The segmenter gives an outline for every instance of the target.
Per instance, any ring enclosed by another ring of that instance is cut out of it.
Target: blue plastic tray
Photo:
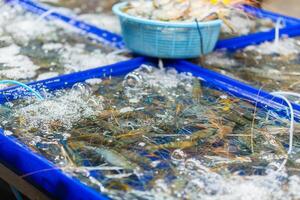
[[[21,176],[28,174],[24,179],[31,183],[54,199],[106,199],[108,198],[97,192],[73,178],[63,173],[47,160],[41,156],[33,152],[14,138],[3,135],[3,130],[0,129],[0,162]],[[281,99],[271,95],[266,92],[259,90],[245,84],[209,70],[200,67],[182,60],[180,61],[169,61],[167,65],[174,67],[181,72],[191,72],[193,75],[203,79],[206,84],[214,88],[244,99],[260,106],[278,112],[281,116],[286,116],[287,104]],[[91,78],[98,78],[109,75],[114,76],[125,74],[137,68],[144,63],[154,63],[157,61],[144,58],[138,58],[104,67],[94,69],[72,74],[60,76],[55,78],[30,83],[29,85],[38,90],[46,89],[51,91],[71,87],[76,83],[84,81]],[[121,37],[88,24],[55,12],[50,15],[48,19],[53,18],[61,20],[71,25],[102,42],[110,43],[114,46],[120,48],[124,48]],[[219,43],[219,48],[241,48],[250,44],[262,42],[270,37],[274,37],[272,32],[266,33],[252,34],[248,36],[226,40]],[[23,88],[17,87],[13,87],[0,91],[0,104],[16,99],[23,98],[30,95]],[[27,0],[6,0],[9,2],[18,3],[29,11],[39,14],[46,13],[49,9],[35,2]],[[299,33],[299,26],[294,26],[295,20],[289,18],[289,22],[293,27],[281,30],[281,34],[285,33],[294,36]],[[296,120],[300,120],[300,106],[294,104]],[[275,20],[277,15],[271,13]],[[270,13],[263,13],[269,15]]]
[[[78,30],[81,34],[85,35],[98,42],[113,46],[113,47],[120,48],[120,49],[124,48],[124,44],[122,40],[122,37],[117,34],[112,33],[108,31],[87,23],[83,21],[77,19],[73,17],[67,16],[56,11],[55,12],[55,8],[47,6],[44,4],[29,0],[5,0],[6,3],[15,4],[17,4],[21,6],[26,10],[36,14],[41,15],[45,13],[49,13],[50,14],[45,17],[45,19],[52,20],[59,20],[73,27]]]
[[[122,37],[118,35],[89,24],[83,21],[77,20],[76,18],[67,16],[58,12],[53,12],[48,15],[47,19],[53,19],[60,20],[72,26],[83,33],[100,42],[108,44],[118,48],[126,48],[122,40]],[[300,30],[298,25],[300,25],[300,19],[295,18],[279,14],[265,10],[248,6],[241,6],[245,11],[254,15],[261,18],[268,18],[276,22],[280,17],[284,22],[287,28],[281,29],[280,33],[292,37],[299,34]],[[227,48],[231,50],[235,50],[249,45],[256,44],[274,39],[275,32],[273,29],[272,31],[255,33],[250,34],[245,36],[222,40],[218,41],[216,48]],[[36,14],[41,15],[54,9],[44,4],[42,4],[32,0],[5,0],[7,3],[18,4],[28,11]]]
[[[286,35],[290,37],[300,36],[300,19],[272,12],[267,10],[261,9],[246,5],[245,5],[241,7],[244,11],[253,15],[259,18],[266,18],[270,19],[274,22],[275,22],[280,18],[282,19],[284,24],[286,25],[285,28],[281,29],[280,31],[280,35]],[[266,41],[270,41],[274,40],[275,36],[275,29],[269,31],[263,32],[252,33],[247,35],[221,40],[218,42],[215,48],[217,49],[221,49],[225,48],[233,51],[250,45],[259,44]]]
[[[53,198],[63,200],[70,199],[74,200],[81,199],[106,199],[108,198],[97,192],[75,179],[70,177],[57,168],[47,160],[41,156],[34,153],[25,146],[20,143],[13,137],[8,137],[3,134],[3,130],[0,129],[0,162],[21,176],[28,175],[23,178]],[[257,89],[212,71],[203,68],[180,59],[179,61],[168,61],[165,65],[173,67],[180,72],[189,72],[203,80],[203,83],[208,86],[225,92],[231,95],[244,99],[264,108],[278,112],[279,115],[285,116],[287,108],[286,103],[281,99],[271,95],[266,92]],[[104,76],[112,76],[123,75],[137,68],[142,64],[156,63],[156,61],[141,57],[105,67],[98,68],[76,73],[57,77],[46,80],[29,83],[30,86],[38,90],[48,89],[50,91],[72,87],[75,83],[82,82],[91,78],[100,78]],[[26,93],[21,87],[13,87],[0,91],[0,102],[2,103],[16,99],[23,98],[31,94]],[[294,104],[295,115],[298,120],[300,119],[300,106]]]
[[[0,129],[0,162],[20,176],[29,175],[23,178],[54,199],[67,200],[103,200],[108,199],[106,196],[102,195],[71,177],[63,173],[47,160],[41,156],[34,153],[28,148],[13,137],[8,137],[3,134],[4,130]],[[48,89],[50,91],[71,87],[78,82],[83,82],[88,79],[93,78],[97,78],[111,75],[114,76],[125,74],[139,67],[141,64],[147,61],[143,58],[137,58],[132,60],[108,66],[103,68],[103,67],[77,73],[57,77],[42,81],[35,82],[27,84],[38,90]],[[29,95],[21,87],[13,87],[1,91],[0,94],[1,104],[11,100],[23,98]]]

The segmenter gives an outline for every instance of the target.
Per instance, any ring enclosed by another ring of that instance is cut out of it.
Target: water
[[[266,120],[267,111],[256,108],[250,103],[202,85],[202,81],[187,74],[179,74],[173,69],[160,69],[145,65],[123,77],[89,81],[85,84],[78,84],[70,90],[62,90],[48,95],[47,100],[40,102],[35,99],[23,100],[7,104],[2,113],[2,127],[54,163],[67,173],[78,178],[92,187],[116,199],[178,199],[185,197],[192,199],[239,199],[243,198],[254,199],[258,197],[266,199],[299,198],[299,193],[296,186],[299,182],[299,145],[298,140],[299,124],[296,124],[295,139],[293,153],[287,157],[288,132],[289,122],[269,112],[269,120]],[[282,165],[286,159],[287,163]]]
[[[119,2],[116,0],[108,0],[104,1],[92,0],[85,0],[85,3],[81,3],[83,2],[79,0],[62,1],[58,0],[53,1],[49,0],[44,0],[43,3],[46,3],[61,11],[69,11],[68,15],[76,15],[79,19],[104,29],[107,30],[112,31],[110,32],[121,34],[119,19],[111,12],[111,8],[114,3]],[[62,7],[67,8],[69,9],[67,9],[61,10]]]
[[[209,68],[220,72],[262,89],[270,91],[291,91],[299,93],[300,92],[299,81],[299,72],[300,62],[299,58],[300,52],[300,43],[298,39],[288,38],[284,37],[274,42],[268,42],[258,45],[249,46],[244,49],[235,52],[219,51],[207,55],[203,65]]]
[[[88,80],[85,84],[77,84],[72,89],[46,94],[46,100],[41,102],[36,99],[20,100],[0,106],[1,127],[6,129],[5,134],[14,136],[34,150],[48,159],[68,174],[115,199],[299,199],[300,170],[299,143],[300,125],[295,123],[294,145],[292,154],[287,156],[289,137],[289,121],[265,110],[256,108],[253,104],[212,89],[197,79],[188,74],[179,74],[173,69],[154,68],[150,66],[143,67],[123,77],[118,77]],[[26,14],[19,8],[13,9],[3,5],[0,16],[0,77],[24,81],[44,79],[64,73],[74,72],[127,59],[116,52],[77,36],[70,30],[60,24],[45,21],[31,14]],[[277,39],[275,49],[273,43],[266,43],[259,46],[250,47],[238,53],[220,52],[207,56],[206,63],[209,67],[271,91],[289,88],[298,92],[299,41],[291,39]],[[109,7],[90,7],[88,3],[77,1],[63,1],[64,6],[71,8],[84,19],[115,32],[119,32],[116,18],[111,15]],[[231,33],[223,30],[223,37],[230,37],[268,29],[274,26],[273,22],[254,19],[234,14],[230,20],[236,24],[246,25],[235,27],[240,33]],[[58,10],[72,14],[69,9],[60,9],[60,1],[50,1]],[[111,3],[98,1],[99,4]]]
[[[10,79],[25,82],[44,79],[54,77],[58,75],[75,72],[97,67],[111,64],[128,59],[128,56],[122,52],[118,53],[114,50],[94,42],[77,33],[71,28],[56,21],[47,21],[42,18],[46,16],[39,16],[29,13],[24,12],[20,7],[13,8],[7,5],[2,5],[0,17],[0,79]]]

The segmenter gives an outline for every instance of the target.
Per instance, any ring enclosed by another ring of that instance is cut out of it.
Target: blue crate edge
[[[118,35],[89,24],[64,15],[60,13],[54,12],[50,16],[63,21],[73,26],[77,29],[82,31],[93,38],[97,39],[101,42],[106,41],[105,43],[121,49],[125,47],[122,37]],[[231,38],[231,39],[220,40],[217,44],[216,49],[227,48],[231,50],[235,50],[249,45],[263,43],[261,42],[269,41],[274,39],[274,30],[271,31],[255,33],[244,36]],[[286,28],[281,30],[281,32],[291,37],[298,36],[299,34],[298,32],[296,36],[291,30],[298,25],[300,25],[300,19],[295,18],[288,16],[283,15],[262,9],[256,8],[249,6],[245,5],[240,8],[258,17],[269,18],[275,22],[278,18],[283,18],[287,26]],[[43,4],[36,2],[32,0],[5,0],[5,2],[10,3],[17,3],[26,9],[26,10],[36,14],[41,14],[49,12],[50,8]]]
[[[0,128],[0,157],[1,163],[15,172],[20,176],[30,183],[34,184],[37,188],[43,191],[52,198],[56,199],[89,200],[108,200],[109,198],[97,192],[92,189],[81,183],[77,180],[65,174],[42,156],[36,154],[31,151],[26,147],[20,143],[19,143],[17,139],[10,137],[4,135],[4,130]]]
[[[106,197],[63,173],[58,169],[53,169],[53,165],[43,157],[32,152],[27,148],[19,144],[14,138],[3,135],[3,131],[1,128],[0,140],[2,145],[0,147],[0,161],[19,175],[32,174],[25,179],[56,199],[106,199]],[[205,82],[213,85],[213,88],[218,89],[232,95],[257,103],[259,106],[273,110],[281,109],[280,115],[285,115],[286,103],[281,99],[273,96],[267,93],[225,76],[182,60],[177,61],[169,60],[165,65],[173,67],[180,72],[188,72],[199,78]],[[127,73],[137,68],[142,64],[146,63],[156,63],[158,60],[141,57],[108,66],[62,76],[46,80],[30,83],[29,86],[41,88],[42,84],[50,90],[55,90],[64,88],[68,88],[78,82],[83,82],[88,79],[93,78],[99,78],[105,75],[108,76],[110,75],[115,76]],[[0,98],[6,99],[5,95],[15,95],[19,92],[26,95],[19,87],[13,87],[0,91]],[[294,104],[295,113],[297,118],[300,119],[300,106]],[[42,171],[42,173],[33,173],[38,171]],[[23,97],[21,94],[19,98]]]
[[[50,7],[40,3],[34,1],[28,0],[5,0],[6,3],[11,4],[17,4],[21,6],[26,10],[36,14],[41,15],[45,13],[49,13],[48,14],[45,18],[51,20],[59,20],[71,26],[77,30],[83,35],[85,35],[97,41],[106,45],[109,45],[113,47],[121,49],[125,48],[122,37],[119,35],[92,25],[81,20],[76,19],[76,17],[71,17],[55,11],[55,9],[50,8]]]

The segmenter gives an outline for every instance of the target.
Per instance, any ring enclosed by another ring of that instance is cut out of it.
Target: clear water
[[[207,55],[202,64],[209,68],[235,78],[259,88],[270,91],[287,91],[300,92],[299,78],[300,76],[299,70],[300,66],[300,43],[298,39],[286,38],[282,38],[274,42],[266,42],[260,45],[250,46],[242,50],[235,52],[228,52],[225,50],[218,51]]]
[[[114,49],[110,49],[92,41],[79,34],[69,27],[56,21],[47,21],[34,14],[26,13],[20,8],[13,8],[3,3],[1,7],[0,20],[0,78],[17,80],[25,82],[35,80],[39,80],[48,78],[63,74],[85,70],[114,63],[128,59],[128,55],[117,54]]]
[[[79,179],[83,182],[115,199],[300,199],[299,187],[300,181],[299,172],[300,168],[299,139],[300,125],[296,124],[293,153],[287,157],[289,137],[288,133],[289,121],[279,117],[273,113],[257,108],[251,103],[203,86],[201,81],[187,74],[179,74],[174,70],[157,69],[150,66],[143,67],[123,77],[87,80],[85,84],[77,84],[70,90],[63,90],[48,94],[45,102],[33,99],[11,102],[0,107],[1,127],[6,129],[5,134],[15,136],[22,142],[57,165],[66,173]],[[27,81],[47,78],[64,73],[69,73],[125,60],[126,56],[115,55],[111,49],[104,48],[77,35],[70,29],[56,22],[47,22],[23,11],[2,5],[0,15],[0,78]],[[300,91],[297,82],[298,78],[299,56],[298,41],[287,39],[278,41],[276,49],[269,42],[257,47],[250,47],[238,53],[220,52],[209,55],[206,59],[206,66],[270,91],[290,88],[294,91]],[[47,0],[63,12],[80,14],[80,18],[118,33],[117,19],[109,13],[111,1],[98,1],[100,7],[90,7],[94,2]],[[269,21],[264,22],[256,19],[246,19],[242,16],[233,15],[232,23],[245,25],[237,28],[241,33],[229,33],[223,30],[223,37],[232,37],[271,28],[274,24]],[[74,10],[59,8],[65,6]]]
[[[288,121],[262,109],[256,108],[251,103],[201,85],[201,81],[188,74],[179,74],[173,69],[159,69],[144,65],[135,71],[123,77],[89,81],[85,84],[77,84],[70,90],[64,90],[49,94],[47,100],[39,101],[32,99],[9,103],[1,108],[2,126],[8,133],[12,133],[23,142],[53,162],[69,174],[78,178],[92,187],[116,199],[180,199],[184,197],[192,199],[279,199],[283,198],[296,199],[300,197],[297,187],[300,181],[299,172],[299,148],[298,137],[299,127],[297,123],[293,154],[287,157],[286,152],[288,144]]]

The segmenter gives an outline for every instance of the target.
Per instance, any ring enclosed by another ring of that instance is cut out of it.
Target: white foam
[[[222,175],[212,172],[198,160],[194,159],[188,159],[179,163],[176,169],[178,173],[177,179],[170,184],[161,179],[158,179],[151,190],[147,191],[138,191],[134,190],[125,195],[125,199],[129,199],[133,196],[142,196],[146,199],[165,199],[169,200],[181,198],[211,200],[217,200],[221,199],[228,200],[241,200],[239,199],[252,200],[260,199],[269,200],[294,199],[298,199],[300,194],[298,187],[299,187],[300,179],[298,176],[289,176],[283,172],[277,173],[279,172],[269,171],[265,176],[252,176]]]
[[[57,123],[61,127],[63,127],[67,129],[71,128],[73,123],[76,122],[82,118],[85,118],[94,115],[98,113],[102,110],[102,99],[98,97],[88,95],[88,91],[81,91],[71,90],[58,97],[53,98],[49,98],[43,101],[32,104],[22,108],[16,110],[15,116],[21,116],[25,120],[26,124],[26,128],[30,129],[33,128],[37,128],[40,130],[51,133],[50,129],[52,124]]]
[[[56,37],[56,32],[59,28],[53,24],[48,22],[44,20],[36,20],[36,18],[30,14],[24,14],[22,15],[16,15],[13,21],[12,21],[8,24],[5,27],[5,31],[9,34],[17,41],[23,44],[27,44],[30,40],[35,39],[40,37],[51,39],[51,37]]]
[[[37,78],[37,80],[43,80],[55,77],[59,75],[59,73],[57,72],[47,72],[45,73],[39,74]]]
[[[9,46],[1,48],[0,49],[0,62],[4,68],[3,70],[0,70],[0,75],[3,77],[10,79],[25,79],[34,77],[36,74],[36,70],[40,68],[39,67],[33,64],[33,63],[29,58],[25,56],[20,54],[20,47],[14,44]]]
[[[85,48],[84,44],[77,44],[73,46],[69,45],[65,45],[63,51],[61,51],[60,59],[63,64],[68,72],[75,72],[84,70],[94,68],[101,66],[112,64],[117,62],[126,60],[127,59],[125,56],[117,55],[111,55],[103,53],[100,49],[97,49],[91,52],[88,52],[83,49]]]
[[[249,51],[254,51],[260,54],[265,55],[279,54],[280,55],[286,56],[298,54],[300,53],[300,46],[299,42],[295,39],[289,38],[283,38],[276,42],[278,43],[272,42],[267,42],[263,43],[260,45],[256,46],[252,45],[253,46],[249,46],[244,50]]]
[[[13,8],[8,6],[2,6],[0,14],[0,43],[2,47],[0,50],[0,64],[6,68],[0,69],[0,75],[4,78],[18,80],[37,78],[39,80],[52,77],[58,75],[58,73],[70,73],[112,64],[121,61],[128,59],[123,55],[104,52],[99,48],[94,49],[90,48],[86,48],[85,44],[74,41],[69,41],[68,38],[73,37],[70,26],[64,25],[66,29],[62,29],[61,24],[56,21],[38,20],[38,16],[31,13],[27,13],[17,6]],[[47,53],[51,53],[50,56],[55,55],[55,61],[47,66],[43,69],[43,74],[37,74],[40,67],[32,62],[39,63],[39,55],[33,62],[28,56],[24,55],[34,49],[36,40],[38,45],[40,40],[44,42],[43,43],[41,55],[47,57]],[[59,66],[63,68],[57,70],[50,68],[53,66]],[[116,25],[112,25],[112,27],[119,27]],[[28,43],[34,41],[33,44]],[[108,19],[112,16],[107,16]]]
[[[159,93],[168,98],[172,98],[176,97],[176,93],[173,89],[181,85],[188,90],[192,89],[191,82],[193,78],[191,75],[183,73],[179,73],[174,69],[168,69],[151,67],[146,65],[142,65],[141,67],[133,72],[128,74],[125,78],[124,84],[125,86],[125,93],[131,103],[138,103],[140,99],[147,95],[147,90],[150,88],[156,88]],[[134,81],[134,83],[131,82]]]
[[[226,56],[226,52],[220,51],[216,51],[214,52],[209,54],[205,56],[205,62],[207,65],[223,67],[233,67],[238,65],[238,63],[235,59],[229,58],[231,57]]]

